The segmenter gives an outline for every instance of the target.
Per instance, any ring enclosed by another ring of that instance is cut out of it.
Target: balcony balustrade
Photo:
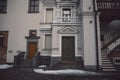
[[[111,1],[109,0],[110,1],[106,0],[97,0],[97,5],[98,11],[107,11],[105,10],[114,11],[120,11],[120,1],[118,0]]]
[[[57,23],[77,23],[75,24],[80,23],[80,21],[79,17],[60,17],[58,18],[57,19]]]

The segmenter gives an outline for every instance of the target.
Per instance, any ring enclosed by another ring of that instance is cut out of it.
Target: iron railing
[[[104,10],[118,10],[119,12],[120,8],[120,1],[118,0],[97,0],[97,6],[99,11]]]
[[[105,39],[104,36],[101,42],[102,44],[101,48],[103,49],[107,47],[114,42],[116,42],[116,39],[117,41],[120,37],[120,33],[118,32],[112,32],[114,33],[110,33],[110,35],[108,35]]]

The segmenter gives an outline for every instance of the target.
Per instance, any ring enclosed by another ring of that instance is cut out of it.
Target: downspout
[[[95,26],[95,39],[96,43],[95,41],[96,45],[96,70],[99,70],[99,55],[98,42],[98,37],[97,24],[97,15],[96,4],[96,0],[93,0],[93,8],[95,15],[94,14]]]

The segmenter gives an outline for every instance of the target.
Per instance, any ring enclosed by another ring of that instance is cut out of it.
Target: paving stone
[[[89,75],[86,77],[73,76],[69,75],[66,76],[62,75],[45,75],[33,72],[33,68],[28,68],[30,69],[26,68],[13,68],[5,70],[0,70],[0,80],[120,80],[120,77],[119,76],[114,78],[111,78],[107,77],[107,79],[100,78],[102,77],[100,76],[94,77],[90,77]],[[29,70],[26,70],[27,69]],[[95,79],[96,78],[98,79]]]

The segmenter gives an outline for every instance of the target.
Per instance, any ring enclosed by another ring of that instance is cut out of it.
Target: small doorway
[[[8,44],[8,31],[0,31],[0,64],[2,64],[6,63],[6,56]]]
[[[37,51],[37,42],[29,42],[28,45],[28,58],[31,59],[33,58]]]
[[[75,37],[73,36],[63,36],[62,39],[62,61],[75,61]]]

